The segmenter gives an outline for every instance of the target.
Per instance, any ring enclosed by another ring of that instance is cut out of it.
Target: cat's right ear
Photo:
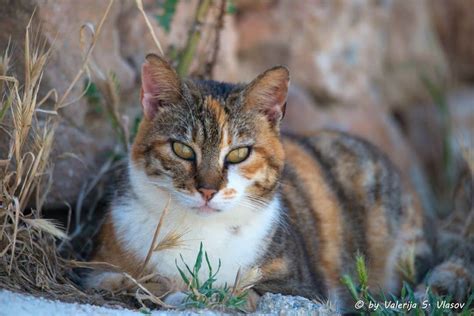
[[[166,60],[154,54],[150,54],[146,56],[146,60],[143,64],[141,78],[142,82],[141,91],[141,101],[145,118],[149,120],[153,119],[159,107],[164,105],[177,103],[180,99],[181,82],[176,72]]]

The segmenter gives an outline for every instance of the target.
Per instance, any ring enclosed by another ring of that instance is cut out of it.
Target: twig
[[[195,19],[193,25],[191,29],[191,34],[188,39],[187,43],[184,50],[181,55],[176,69],[179,76],[183,77],[187,75],[200,39],[202,30],[201,29],[211,3],[211,0],[200,0],[196,13]]]
[[[82,76],[87,67],[89,59],[97,42],[100,32],[107,17],[114,2],[114,0],[110,0],[105,12],[102,17],[97,28],[97,32],[93,35],[92,41],[88,49],[86,54],[82,65],[80,69],[71,83],[64,94],[59,101],[56,106],[57,109],[64,107],[64,103],[67,97],[73,88],[77,83],[77,82]]]
[[[161,45],[158,39],[157,38],[152,26],[144,9],[142,0],[136,0],[137,7],[143,16],[154,41],[161,55],[164,56],[164,53]]]
[[[144,262],[140,269],[138,273],[138,278],[142,276],[154,250],[157,237],[158,236],[160,231],[166,215],[168,211],[171,198],[172,197],[169,197],[163,211],[161,215],[155,231],[153,237],[151,244]]]
[[[212,79],[214,66],[215,66],[220,48],[221,33],[224,26],[224,19],[226,12],[227,0],[221,0],[217,22],[215,28],[215,36],[213,49],[211,59],[207,62],[205,66],[204,77],[208,79]]]
[[[161,299],[154,295],[147,289],[138,281],[130,275],[127,273],[123,272],[123,275],[131,281],[139,288],[147,294],[148,294],[148,297],[146,297],[152,301],[152,302],[165,308],[172,308],[172,306],[170,306],[163,302]]]

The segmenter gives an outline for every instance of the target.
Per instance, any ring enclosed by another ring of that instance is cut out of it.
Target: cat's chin
[[[203,205],[205,206],[195,207],[192,208],[197,214],[205,216],[208,216],[222,212],[221,211],[221,210],[213,208],[207,205]]]

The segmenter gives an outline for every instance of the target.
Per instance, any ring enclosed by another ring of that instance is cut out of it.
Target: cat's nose
[[[217,192],[218,191],[213,189],[199,188],[201,189],[197,189],[206,201],[210,201]]]

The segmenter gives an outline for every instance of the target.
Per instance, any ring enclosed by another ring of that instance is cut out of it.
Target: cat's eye
[[[194,151],[191,147],[179,142],[176,141],[172,143],[172,148],[174,153],[179,157],[186,160],[190,160],[190,161],[195,159],[195,155]]]
[[[242,162],[249,156],[250,152],[250,148],[248,147],[242,147],[233,150],[227,154],[226,158],[226,162],[233,164],[236,164]]]

